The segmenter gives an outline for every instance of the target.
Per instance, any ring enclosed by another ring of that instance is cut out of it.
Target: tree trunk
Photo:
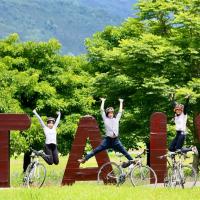
[[[194,155],[193,158],[193,160],[192,165],[195,170],[196,170],[196,171],[198,175],[199,170],[198,165],[199,167],[200,157],[200,143],[198,134],[200,134],[200,133],[197,132],[197,128],[195,123],[195,119],[197,116],[197,114],[194,114],[193,117],[193,125],[194,123],[192,134],[193,132],[193,136],[194,144],[197,148],[199,153],[198,155]]]

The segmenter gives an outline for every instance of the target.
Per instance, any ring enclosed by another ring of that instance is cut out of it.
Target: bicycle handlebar
[[[189,152],[193,150],[188,150],[184,152],[182,150],[178,150],[174,152],[168,152],[168,153],[161,156],[156,157],[162,159],[166,157],[171,157],[177,155],[186,155],[188,151]]]
[[[140,157],[144,154],[145,155],[148,151],[150,149],[144,149],[143,151],[136,156],[136,158],[142,158]]]

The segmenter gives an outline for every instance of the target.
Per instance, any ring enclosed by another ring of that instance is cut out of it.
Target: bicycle
[[[38,188],[42,187],[43,184],[46,178],[46,170],[45,166],[41,163],[39,161],[39,157],[43,155],[41,154],[46,155],[41,151],[37,151],[33,149],[30,150],[32,151],[31,158],[31,162],[28,166],[26,170],[25,175],[23,181],[23,185],[26,187],[38,187]]]
[[[135,160],[131,161],[130,166],[129,166],[127,171],[125,171],[124,163],[121,163],[121,159],[120,161],[120,165],[115,162],[108,162],[102,165],[99,170],[98,172],[97,181],[100,185],[100,183],[109,184],[114,184],[118,186],[123,184],[128,178],[130,179],[133,186],[149,186],[150,184],[156,187],[157,183],[157,178],[156,174],[152,168],[146,165],[142,165],[142,156],[146,153],[146,150],[138,154],[135,158]]]
[[[197,179],[197,174],[195,170],[192,166],[188,165],[184,165],[183,162],[187,157],[186,153],[192,150],[187,150],[186,152],[182,152],[180,149],[179,151],[173,152],[168,153],[162,156],[159,156],[161,159],[165,157],[167,158],[168,166],[167,173],[164,179],[164,186],[167,187],[180,187],[184,189],[185,187],[186,186],[190,188],[194,187],[196,183]],[[178,161],[176,158],[178,155]],[[171,159],[171,163],[170,161]]]

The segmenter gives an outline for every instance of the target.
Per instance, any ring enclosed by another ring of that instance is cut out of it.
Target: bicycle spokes
[[[151,186],[156,186],[157,182],[157,177],[154,171],[150,167],[146,166],[143,166],[142,165],[134,167],[131,173],[131,181],[134,186],[148,186],[153,185]]]
[[[28,169],[27,167],[27,175],[25,176],[26,182],[26,184],[25,185],[29,187],[41,187],[43,184],[46,177],[46,169],[43,164],[39,163],[35,163],[34,165],[29,167]]]
[[[184,188],[186,187],[191,188],[196,184],[196,180],[197,178],[195,170],[191,166],[187,165],[179,165],[178,167],[174,168],[169,168],[168,171],[168,175],[165,179],[165,181],[164,185],[168,187],[179,187]]]
[[[98,183],[111,184],[118,184],[120,175],[122,174],[122,172],[119,166],[115,163],[110,162],[108,163],[107,163],[103,165],[102,166],[99,171],[98,176]]]

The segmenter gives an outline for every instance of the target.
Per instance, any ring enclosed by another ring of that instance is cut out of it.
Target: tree
[[[125,114],[122,123],[121,133],[123,141],[127,147],[137,146],[138,141],[148,142],[149,134],[149,119],[152,112],[159,111],[164,111],[168,116],[170,120],[173,115],[168,96],[172,93],[176,93],[177,101],[184,102],[185,94],[191,94],[191,118],[195,117],[195,113],[199,112],[200,108],[199,83],[200,78],[199,47],[199,23],[200,18],[199,13],[199,1],[194,1],[184,0],[180,1],[150,0],[140,0],[136,6],[138,13],[138,17],[134,19],[132,18],[127,19],[120,27],[106,27],[104,31],[95,34],[91,39],[87,39],[86,44],[88,52],[88,59],[92,66],[89,72],[96,76],[95,87],[95,97],[102,96],[108,97],[108,103],[112,102],[116,105],[115,100],[119,97],[125,98]],[[188,144],[194,144],[195,137],[193,124],[191,122],[189,126],[189,132],[192,132],[194,137],[189,136],[188,140]],[[169,141],[174,133],[171,122],[169,124]]]
[[[0,104],[0,111],[8,113],[28,113],[32,118],[32,125],[30,129],[19,134],[17,133],[11,134],[11,153],[19,154],[27,150],[31,146],[38,149],[43,148],[44,140],[43,132],[37,120],[33,115],[32,111],[35,107],[45,121],[46,117],[51,115],[56,117],[56,111],[60,110],[62,114],[62,119],[58,131],[58,140],[59,150],[62,154],[66,154],[69,152],[78,121],[81,115],[92,113],[91,107],[94,102],[92,96],[90,96],[92,88],[93,78],[88,75],[89,74],[82,69],[88,64],[84,56],[75,57],[69,56],[63,56],[59,54],[60,44],[57,40],[53,39],[47,42],[30,42],[21,43],[17,34],[12,34],[5,39],[0,41],[0,65],[1,69],[0,80],[1,91]]]

